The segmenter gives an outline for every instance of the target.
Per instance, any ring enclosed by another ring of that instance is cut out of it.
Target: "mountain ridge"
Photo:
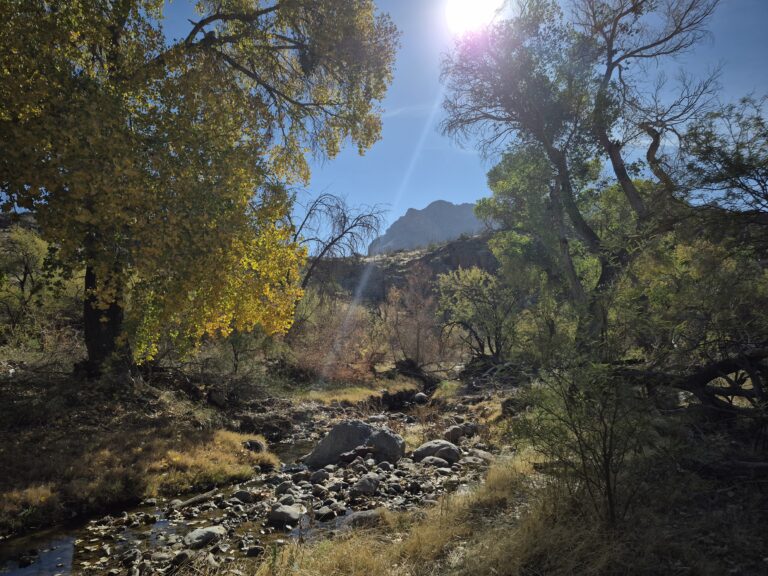
[[[444,200],[435,200],[423,209],[408,208],[407,212],[390,225],[384,234],[372,241],[368,249],[368,256],[396,252],[400,250],[412,250],[426,247],[432,244],[440,244],[454,240],[463,235],[474,235],[484,231],[485,225],[474,215],[474,203],[455,204]]]

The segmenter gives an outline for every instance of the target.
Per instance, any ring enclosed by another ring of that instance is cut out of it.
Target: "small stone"
[[[422,465],[429,466],[433,466],[439,468],[445,468],[449,467],[449,463],[445,460],[441,458],[434,456],[427,456],[421,460]]]
[[[206,545],[217,541],[221,538],[226,535],[227,531],[225,527],[220,525],[195,529],[184,537],[184,544],[191,549],[199,549]]]
[[[261,556],[264,552],[264,547],[258,545],[248,547],[245,551],[245,557],[256,557]]]

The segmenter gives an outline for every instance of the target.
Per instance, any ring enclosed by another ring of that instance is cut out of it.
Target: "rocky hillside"
[[[460,268],[469,268],[475,266],[491,272],[498,268],[498,262],[488,247],[488,233],[471,237],[463,237],[435,247],[374,256],[337,259],[328,259],[321,262],[312,282],[327,285],[337,285],[345,291],[355,295],[360,300],[374,303],[383,301],[391,287],[402,285],[409,274],[418,270],[426,270],[432,277]]]
[[[390,253],[402,250],[412,250],[457,239],[463,235],[474,235],[480,233],[484,228],[484,224],[474,215],[474,204],[466,203],[457,205],[443,200],[438,200],[430,204],[422,210],[410,209],[387,229],[386,233],[375,240],[370,245],[368,251],[369,256]]]

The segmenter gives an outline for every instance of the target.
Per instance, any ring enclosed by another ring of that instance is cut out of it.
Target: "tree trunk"
[[[85,276],[85,294],[83,310],[84,318],[84,336],[87,352],[86,372],[91,378],[100,375],[104,370],[108,361],[113,362],[111,369],[120,371],[122,367],[127,369],[130,365],[130,354],[125,344],[120,342],[120,337],[122,333],[124,316],[122,306],[117,298],[104,309],[100,307],[95,294],[98,284],[95,272],[91,266],[87,266]]]

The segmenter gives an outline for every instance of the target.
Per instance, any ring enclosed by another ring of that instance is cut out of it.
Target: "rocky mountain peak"
[[[384,235],[380,236],[371,243],[367,254],[372,255],[395,252],[401,250],[411,250],[454,240],[463,235],[472,235],[480,233],[484,228],[483,223],[474,215],[474,204],[469,203],[457,204],[442,200],[436,200],[423,209],[410,208],[388,228]]]

